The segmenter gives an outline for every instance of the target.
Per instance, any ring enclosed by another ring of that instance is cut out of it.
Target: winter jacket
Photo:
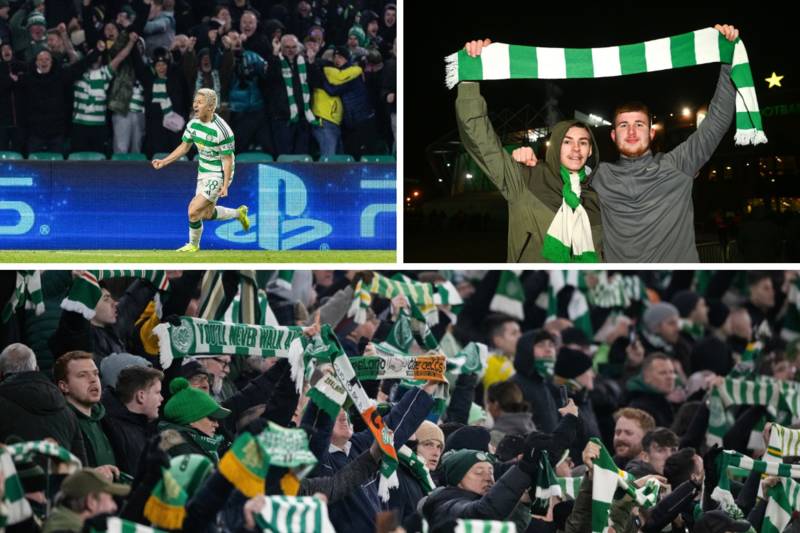
[[[39,370],[49,376],[54,362],[54,357],[48,345],[48,341],[58,327],[62,312],[60,305],[67,292],[72,281],[70,271],[60,271],[48,270],[41,273],[42,290],[45,307],[44,313],[37,316],[33,310],[26,310],[23,333],[24,343],[35,352]]]
[[[155,295],[157,289],[149,282],[138,278],[128,288],[117,304],[117,320],[113,326],[102,327],[93,325],[79,313],[63,310],[57,330],[50,339],[49,344],[52,352],[56,359],[65,353],[74,350],[83,350],[93,354],[98,368],[103,358],[113,353],[126,352],[126,340],[130,338],[135,328],[135,322]]]
[[[456,103],[456,115],[461,141],[469,154],[497,187],[508,203],[509,216],[507,262],[544,262],[542,247],[545,235],[563,201],[562,190],[563,186],[560,170],[560,149],[548,150],[545,160],[534,167],[521,165],[505,150],[489,119],[486,102],[480,93],[479,83],[462,81],[459,85]],[[603,246],[600,207],[596,192],[592,188],[595,178],[592,173],[582,185],[581,203],[586,211],[591,225],[594,247],[600,256]],[[569,128],[579,123],[574,119],[557,123],[553,128],[550,142],[553,147],[560,146]],[[592,154],[585,164],[594,169],[599,161],[599,150],[591,131]]]
[[[499,417],[494,420],[494,425],[491,430],[492,439],[491,441],[495,446],[507,435],[526,435],[536,429],[536,427],[532,420],[531,413],[527,411],[522,412],[508,413],[502,413]]]
[[[694,216],[692,194],[694,177],[710,158],[729,128],[735,113],[735,90],[730,78],[731,66],[723,64],[715,93],[704,121],[688,139],[669,152],[654,154],[650,151],[636,158],[621,157],[616,163],[601,163],[596,170],[593,185],[599,195],[605,238],[605,258],[608,262],[651,263],[699,262],[695,239]]]
[[[420,483],[407,466],[401,462],[398,467],[397,472],[399,483],[398,487],[390,490],[389,508],[397,510],[399,523],[401,523],[414,513],[416,512],[418,502],[426,495]]]
[[[627,381],[626,387],[628,400],[626,406],[640,409],[652,415],[655,420],[656,426],[663,427],[670,427],[674,417],[674,407],[667,399],[665,394],[652,388],[652,387],[645,383],[641,374]]]
[[[42,529],[42,533],[78,533],[82,531],[84,519],[79,514],[61,505],[54,508],[52,513],[44,524],[44,528]]]
[[[515,465],[508,470],[492,487],[486,495],[482,496],[476,493],[456,487],[446,487],[437,489],[430,494],[422,506],[422,512],[429,525],[431,533],[446,533],[453,532],[457,519],[471,519],[504,521],[509,518],[523,493],[531,486],[532,478]]]
[[[69,450],[86,464],[86,453],[78,421],[58,388],[41,372],[34,371],[12,374],[0,383],[0,441],[4,441],[9,435],[16,435],[25,440],[40,440],[48,437],[53,438],[62,446]]]
[[[120,470],[132,476],[136,474],[140,458],[149,438],[156,432],[155,423],[149,421],[146,415],[132,412],[121,402],[112,388],[108,387],[103,391],[102,401],[107,413],[102,421],[102,427],[111,445],[116,460],[116,464]]]
[[[333,427],[333,420],[310,402],[303,418],[303,424],[312,425],[318,430],[311,440],[309,448],[319,460],[316,471],[317,475],[329,476],[340,470],[370,446],[373,440],[372,434],[367,430],[354,434],[350,441],[349,454],[338,451],[331,451],[330,438]],[[347,498],[329,507],[330,519],[335,528],[342,531],[373,531],[375,527],[375,514],[382,508],[377,492],[378,479],[372,478],[368,483],[364,483]],[[405,394],[402,398],[383,419],[386,426],[394,430],[394,446],[399,449],[416,430],[428,414],[433,405],[433,398],[420,388]]]
[[[117,464],[111,444],[103,429],[102,422],[106,412],[102,403],[93,405],[89,417],[81,412],[70,403],[67,403],[75,414],[78,420],[86,450],[87,461],[85,465],[93,467],[110,464]]]
[[[285,121],[290,119],[290,113],[289,102],[285,83],[282,74],[282,60],[277,56],[271,55],[264,59],[268,61],[267,76],[267,83],[265,92],[267,115],[271,120]],[[292,73],[293,92],[298,109],[298,116],[300,121],[305,120],[302,102],[302,89],[296,60],[288,62]]]
[[[323,81],[324,89],[328,94],[341,97],[344,108],[342,126],[351,128],[375,116],[375,111],[370,101],[361,67],[347,63],[342,68],[330,67],[323,67],[324,76]]]
[[[175,37],[175,31],[176,25],[173,12],[162,11],[160,14],[153,18],[148,20],[143,29],[143,35],[146,47],[145,52],[148,56],[152,56],[153,52],[160,47],[169,50]]]
[[[229,99],[231,111],[241,113],[260,111],[265,107],[260,82],[267,77],[268,64],[258,53],[246,50],[237,56],[231,81]]]
[[[526,333],[519,338],[514,363],[516,374],[511,377],[511,381],[515,382],[520,388],[526,401],[531,404],[532,417],[537,430],[550,433],[554,430],[558,422],[558,413],[556,403],[554,399],[557,393],[551,379],[545,380],[534,369],[533,343],[535,332],[531,331]]]

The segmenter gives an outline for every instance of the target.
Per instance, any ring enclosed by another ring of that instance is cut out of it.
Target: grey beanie
[[[124,352],[122,353],[114,353],[102,359],[100,363],[100,368],[101,384],[105,387],[116,387],[118,376],[123,369],[133,366],[150,367],[153,365],[143,357]]]
[[[677,308],[672,303],[660,302],[649,307],[644,313],[642,319],[647,330],[654,333],[659,324],[670,318],[680,316]]]

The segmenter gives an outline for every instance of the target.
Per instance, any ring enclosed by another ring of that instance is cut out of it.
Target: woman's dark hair
[[[521,390],[517,384],[511,381],[502,381],[490,385],[487,391],[487,400],[498,404],[501,410],[508,413],[526,412],[530,410],[530,406],[528,402],[524,401],[524,397]]]

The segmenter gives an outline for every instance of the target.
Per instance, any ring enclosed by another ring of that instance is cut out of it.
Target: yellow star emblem
[[[774,72],[772,72],[772,76],[768,78],[764,78],[769,84],[768,88],[772,88],[774,86],[782,87],[781,82],[781,80],[785,77],[783,76],[779,76]]]

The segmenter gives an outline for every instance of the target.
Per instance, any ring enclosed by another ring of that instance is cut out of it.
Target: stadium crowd
[[[40,152],[144,153],[148,156],[173,151],[190,116],[192,97],[198,88],[212,88],[219,94],[219,115],[233,126],[237,152],[264,151],[276,157],[282,154],[352,155],[393,153],[396,118],[396,5],[382,0],[301,0],[297,1],[229,0],[0,0],[0,149],[25,153]]]
[[[391,272],[317,271],[10,271],[0,272],[0,435],[2,463],[0,522],[9,531],[117,531],[117,518],[167,531],[456,531],[605,532],[661,532],[794,531],[797,526],[800,430],[792,429],[800,417],[796,362],[800,345],[800,278],[797,271],[453,271]],[[293,349],[303,345],[300,371]]]

